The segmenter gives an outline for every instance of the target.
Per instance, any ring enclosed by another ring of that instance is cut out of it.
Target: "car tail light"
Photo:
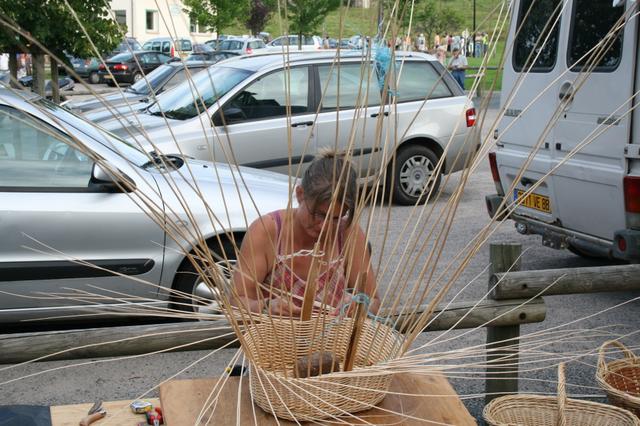
[[[124,71],[128,70],[128,66],[125,64],[117,64],[114,66],[114,70],[117,71]]]
[[[497,191],[499,195],[504,195],[504,191],[502,186],[500,177],[497,165],[496,154],[495,152],[490,152],[488,155],[490,166],[491,171],[494,183]]]
[[[105,70],[106,68],[104,64],[100,64],[98,68],[100,69],[98,70]]]
[[[170,56],[173,57],[175,56],[175,50],[174,46],[171,46],[170,52]]]
[[[625,209],[627,213],[640,213],[640,176],[626,176],[623,180],[623,186],[625,205]]]
[[[252,49],[249,47],[247,47],[246,52],[248,54],[252,54]]]
[[[471,108],[466,111],[466,123],[467,127],[471,127],[475,125],[476,119],[476,112],[475,108]]]
[[[618,250],[623,253],[627,250],[627,243],[624,237],[620,235],[617,235],[616,238],[616,242]]]

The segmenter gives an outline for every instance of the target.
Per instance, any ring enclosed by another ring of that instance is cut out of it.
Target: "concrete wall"
[[[184,6],[180,0],[162,0],[157,2],[153,0],[110,0],[112,11],[124,11],[127,29],[127,36],[135,37],[141,44],[152,38],[166,36],[188,38],[197,43],[206,41],[215,38],[215,33],[207,32],[200,32],[198,28],[197,32],[190,32],[190,21],[188,14],[184,12]],[[149,22],[151,28],[147,28]]]

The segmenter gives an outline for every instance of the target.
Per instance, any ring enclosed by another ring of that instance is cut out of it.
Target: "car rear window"
[[[624,12],[624,6],[613,7],[612,0],[575,0],[573,7],[573,12],[567,57],[568,66],[574,71],[580,72],[584,67],[593,68],[593,56],[601,57],[593,69],[594,72],[610,72],[615,70],[620,62],[622,51],[622,39],[624,26],[620,27],[622,30],[618,32],[613,42],[607,40],[601,45],[603,49],[593,47],[604,40],[609,32],[614,28]]]
[[[109,59],[109,62],[127,62],[131,60],[133,56],[131,53],[127,52],[123,53],[121,53],[116,55]]]
[[[513,66],[515,71],[519,72],[530,67],[530,72],[547,72],[553,69],[556,62],[558,46],[560,21],[560,14],[563,0],[521,0],[516,27],[519,31],[516,38],[513,56]]]
[[[423,101],[427,98],[430,99],[448,97],[452,96],[452,92],[443,81],[441,76],[432,65],[426,62],[405,61],[403,65],[399,60],[397,66],[398,77],[397,78],[397,86],[393,88],[396,92],[397,102]]]
[[[184,51],[191,51],[192,49],[192,45],[191,41],[187,40],[178,40],[177,39],[176,44],[180,45],[179,50]]]

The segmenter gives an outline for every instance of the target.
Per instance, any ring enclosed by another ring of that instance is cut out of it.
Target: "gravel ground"
[[[235,350],[221,350],[213,354],[203,351],[151,355],[126,359],[103,359],[39,363],[20,366],[1,366],[0,375],[0,400],[0,404],[66,404],[92,401],[97,399],[110,400],[137,398],[142,395],[157,396],[157,384],[176,374],[182,378],[218,376],[234,354]],[[534,332],[551,330],[582,318],[590,317],[565,328],[569,329],[593,329],[606,326],[621,334],[638,330],[638,302],[634,301],[618,308],[603,312],[617,304],[631,300],[640,294],[630,292],[546,297],[547,319],[542,323],[523,326],[520,333],[525,337]],[[445,247],[435,273],[443,271],[445,266],[488,221],[483,197],[495,190],[488,167],[485,160],[482,165],[470,179],[463,195]],[[523,355],[521,360],[520,391],[555,393],[555,358],[569,358],[572,352],[585,353],[598,347],[605,338],[596,338],[578,342],[570,341],[571,333],[567,331],[556,337],[557,343],[544,349],[550,352],[543,357],[544,362],[529,364],[533,357]],[[491,236],[490,242],[520,242],[525,252],[522,261],[522,270],[578,267],[602,265],[607,262],[583,259],[565,251],[556,251],[542,246],[538,236],[523,236],[516,233],[511,222],[506,222]],[[474,417],[480,419],[485,397],[473,397],[484,392],[482,369],[458,368],[448,374],[452,383]],[[478,300],[486,292],[488,275],[484,270],[489,262],[489,246],[483,246],[456,281],[449,295],[453,295],[477,275],[477,279],[459,296],[459,300]],[[596,357],[592,354],[569,364],[567,370],[569,394],[602,396],[594,379]],[[410,215],[411,208],[393,206],[384,257],[392,266],[398,262],[398,256],[389,256],[389,249],[398,238],[402,248],[408,244],[407,233],[401,230],[406,223],[413,225],[416,219]],[[452,351],[485,343],[485,330],[448,332],[445,337],[453,339],[441,344],[430,344],[423,351],[429,352]],[[442,209],[448,197],[453,193],[461,178],[461,173],[453,174],[444,187],[445,198],[436,202],[436,210]],[[374,227],[371,237],[375,255],[380,255],[383,235],[382,228]],[[416,345],[423,345],[437,338],[442,341],[445,336],[441,333],[424,333],[416,340]],[[415,250],[409,254],[422,265],[428,254]],[[637,346],[640,342],[635,336],[624,341],[631,346]],[[419,275],[415,272],[406,278],[410,282],[416,281]],[[419,228],[430,225],[433,219],[426,223],[420,223]],[[466,361],[482,363],[482,359],[470,359]],[[50,369],[54,371],[28,377]],[[381,283],[389,282],[385,276],[380,279]],[[9,383],[5,382],[15,378],[22,379]]]

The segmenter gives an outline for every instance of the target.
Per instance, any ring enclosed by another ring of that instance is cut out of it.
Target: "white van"
[[[517,199],[522,202],[509,215],[521,234],[541,234],[543,244],[556,249],[566,248],[581,256],[617,258],[636,262],[640,261],[640,120],[639,99],[631,97],[640,90],[638,4],[637,0],[515,0],[507,45],[515,41],[513,50],[505,60],[501,102],[505,115],[494,134],[497,149],[488,156],[498,194],[485,197],[490,216],[506,214],[498,210],[504,198],[508,204]],[[614,37],[605,37],[621,17],[625,23]],[[603,46],[597,62],[590,60],[593,47]],[[531,195],[521,197],[523,192],[531,189]],[[520,174],[532,152],[531,161]],[[582,72],[589,67],[593,67],[592,73]]]

